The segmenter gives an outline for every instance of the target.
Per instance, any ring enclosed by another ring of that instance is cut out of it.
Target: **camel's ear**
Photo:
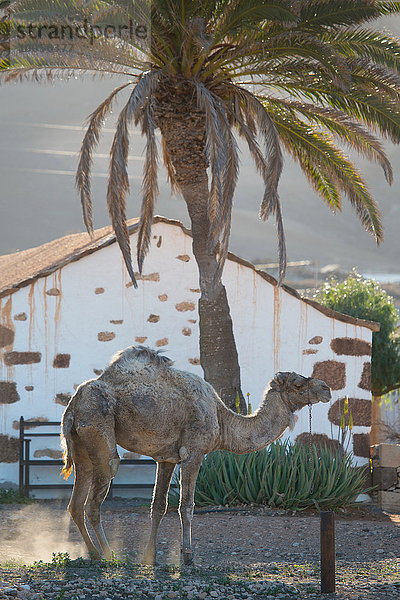
[[[279,389],[284,385],[286,384],[287,378],[289,374],[288,372],[278,372],[271,381],[270,384],[270,388],[273,389]]]

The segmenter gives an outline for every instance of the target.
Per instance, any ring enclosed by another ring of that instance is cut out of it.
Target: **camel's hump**
[[[128,367],[128,364],[135,362],[147,363],[159,367],[169,367],[174,364],[171,359],[161,354],[163,350],[157,350],[141,345],[131,346],[116,353],[112,358],[109,364],[112,365],[116,365]]]

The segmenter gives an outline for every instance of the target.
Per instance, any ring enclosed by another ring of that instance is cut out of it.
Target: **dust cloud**
[[[53,553],[67,553],[71,559],[86,555],[86,549],[78,531],[64,508],[48,507],[32,504],[25,506],[14,507],[3,506],[1,511],[0,532],[0,562],[13,561],[29,564],[40,560],[46,562],[52,561]]]

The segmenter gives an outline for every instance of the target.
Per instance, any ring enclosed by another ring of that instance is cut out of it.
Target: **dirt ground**
[[[314,593],[305,597],[320,598],[315,593],[319,586],[319,514],[314,511],[294,513],[258,508],[247,509],[197,510],[193,522],[193,540],[196,566],[201,569],[220,569],[221,573],[246,573],[251,579],[274,578],[288,584],[314,585]],[[373,507],[364,507],[336,515],[337,598],[382,600],[400,598],[400,516],[384,513]],[[51,560],[52,552],[68,552],[73,559],[85,553],[79,536],[65,514],[65,503],[45,502],[23,506],[0,505],[0,560]],[[118,557],[139,563],[149,527],[148,507],[133,505],[131,501],[113,500],[103,504],[104,526]],[[158,549],[158,561],[160,565],[179,565],[179,518],[177,512],[170,510],[160,526]]]

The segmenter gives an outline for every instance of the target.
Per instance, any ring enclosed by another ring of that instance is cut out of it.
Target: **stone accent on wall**
[[[362,426],[371,427],[371,414],[372,404],[370,399],[348,398],[348,407],[349,411],[345,417],[346,424],[348,424],[349,415],[352,414],[353,424],[356,426]],[[334,424],[339,426],[344,410],[344,403],[345,399],[342,398],[335,401],[330,408],[328,414],[329,420]]]
[[[188,319],[188,322],[194,324],[198,321],[195,319]]]
[[[162,302],[164,302],[168,300],[168,295],[166,294],[160,294],[159,296],[158,294],[158,299]]]
[[[98,340],[102,342],[105,342],[113,340],[115,338],[115,334],[114,332],[110,332],[104,331],[106,332],[99,332],[97,336]]]
[[[35,390],[34,389],[34,386],[28,385],[26,387],[25,385],[25,390],[30,392],[31,391]]]
[[[371,390],[371,363],[369,362],[365,362],[363,366],[363,370],[362,372],[360,381],[358,385],[359,388],[369,391]]]
[[[109,321],[111,322],[109,323],[114,324],[119,324],[117,325],[123,324],[123,320],[122,319],[118,319],[118,320],[113,319]]]
[[[106,290],[102,287],[96,287],[94,293],[97,295],[103,294],[105,291]]]
[[[377,468],[374,468],[372,472],[372,485],[375,486],[380,490],[387,490],[393,486],[396,486],[398,477],[397,471],[397,467],[381,467]],[[400,494],[399,499],[400,501]]]
[[[400,468],[400,444],[386,443],[380,443],[382,444],[375,445],[371,447],[371,455],[373,462],[373,466],[377,466],[391,468]]]
[[[167,337],[160,339],[155,342],[155,346],[160,347],[168,345],[169,341]]]
[[[57,288],[54,287],[46,291],[46,294],[50,296],[59,296],[61,295],[61,291]]]
[[[17,386],[16,382],[0,381],[0,404],[11,404],[16,402],[20,400],[20,397],[17,391]]]
[[[378,503],[382,510],[392,513],[399,514],[400,512],[400,494],[397,490],[393,492],[387,491],[378,491]]]
[[[303,355],[311,355],[319,353],[317,349],[313,349],[309,348],[310,349],[304,349],[302,352]]]
[[[48,417],[43,417],[39,416],[37,417],[33,417],[26,420],[24,420],[24,429],[27,430],[32,429],[36,426],[30,425],[30,423],[39,421],[40,422],[44,423],[49,421]],[[19,420],[14,420],[12,425],[13,429],[18,430],[19,430],[20,423]]]
[[[332,360],[327,360],[329,361],[318,362],[314,364],[312,377],[323,380],[333,390],[338,390],[344,388],[346,384],[346,367],[345,363],[339,362]]]
[[[7,352],[4,356],[4,363],[8,366],[17,365],[21,365],[39,363],[41,360],[41,352],[21,352],[13,351],[11,352]]]
[[[295,442],[305,445],[310,445],[310,436],[311,438],[311,443],[319,447],[325,447],[334,453],[342,450],[339,440],[334,440],[330,438],[325,434],[311,433],[307,432],[303,432],[296,437]]]
[[[330,345],[333,351],[338,355],[356,356],[371,355],[372,351],[372,347],[370,343],[360,339],[343,337],[344,338],[336,338],[332,339]]]
[[[59,404],[63,406],[67,406],[71,398],[71,394],[65,393],[57,393],[55,397],[55,403]]]
[[[137,336],[139,337],[135,337],[135,342],[140,343],[138,344],[143,344],[148,338],[145,336]]]
[[[195,365],[200,365],[200,358],[196,357],[197,358],[189,358],[188,361],[190,364]]]
[[[378,502],[382,510],[398,514],[400,514],[400,444],[395,444],[383,443],[371,447],[372,467],[372,484],[378,489]]]
[[[189,327],[184,327],[182,330],[182,334],[185,336],[189,336],[191,335],[192,331]]]
[[[152,273],[145,275],[138,272],[135,272],[134,274],[137,281],[148,281],[159,282],[160,280],[160,274],[158,273]],[[129,288],[133,286],[133,282],[128,282],[125,287]]]
[[[162,244],[162,235],[159,235],[158,238],[158,240],[156,244],[157,248],[160,248]],[[158,236],[154,236],[155,240],[157,237]]]
[[[27,320],[27,316],[25,312],[21,312],[23,313],[19,313],[13,316],[14,320],[19,321],[25,321]]]
[[[39,449],[34,451],[34,458],[40,458],[47,457],[53,459],[61,459],[63,455],[63,453],[61,450],[57,450],[48,448],[43,448],[45,449]]]
[[[0,347],[4,347],[12,345],[14,341],[15,336],[15,332],[11,329],[2,325],[0,325]]]
[[[323,337],[321,336],[314,336],[307,342],[310,344],[321,344],[323,340]]]
[[[190,288],[189,291],[193,293],[201,293],[201,290],[198,288]]]
[[[150,314],[148,318],[147,317],[147,321],[151,323],[155,323],[159,322],[160,318],[160,316],[155,314]]]
[[[186,254],[184,254],[176,256],[176,259],[180,260],[184,262],[189,262],[190,260],[190,256]]]
[[[182,312],[195,310],[195,304],[192,302],[182,302],[175,305],[176,310]]]
[[[56,368],[69,368],[70,364],[70,360],[71,358],[70,354],[65,354],[61,353],[56,355],[53,361],[53,367]]]
[[[362,433],[356,434],[356,432],[353,436],[353,451],[354,455],[359,457],[370,458],[370,435],[367,433]]]
[[[0,434],[0,462],[11,463],[17,462],[19,459],[19,448],[20,446],[19,442],[19,438],[6,435]]]

